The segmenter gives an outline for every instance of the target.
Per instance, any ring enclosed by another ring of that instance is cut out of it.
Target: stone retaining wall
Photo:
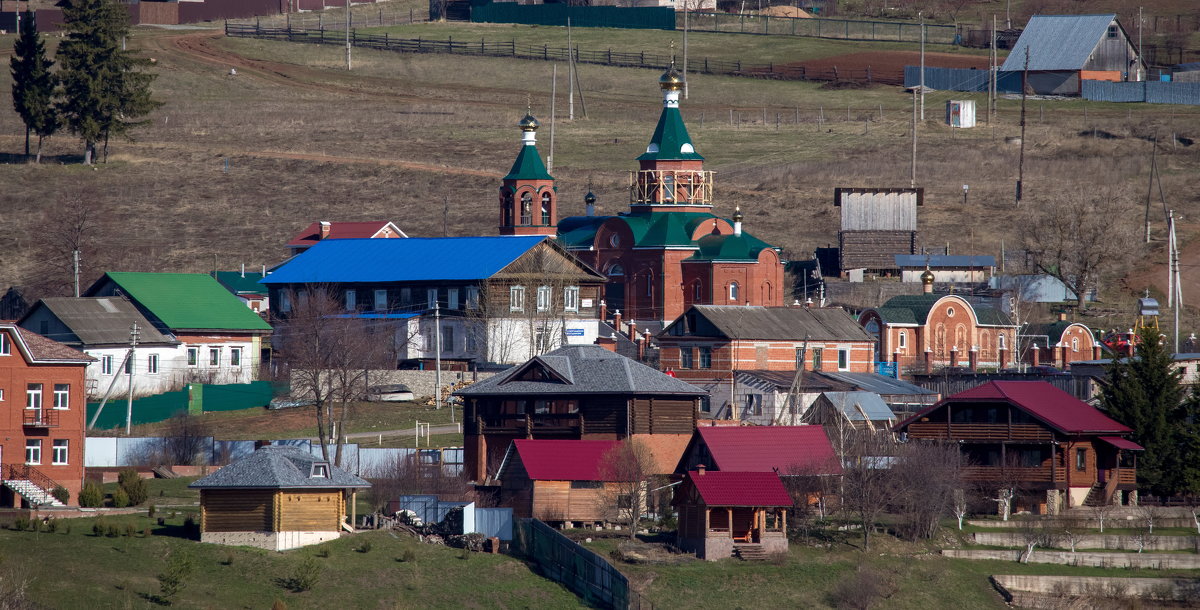
[[[1096,527],[1098,523],[1094,517],[1083,514],[1068,514],[1062,517],[1045,517],[1039,518],[1039,522],[1046,521],[1058,525],[1068,522],[1075,523],[1083,523],[1090,527]],[[1021,527],[1024,523],[1022,519],[1014,519],[1009,521],[987,520],[967,520],[966,523],[973,526],[996,529],[1013,529]],[[1105,528],[1117,528],[1133,526],[1140,527],[1144,524],[1140,518],[1131,514],[1118,516],[1110,515],[1105,518]],[[1156,528],[1162,527],[1195,529],[1196,526],[1194,520],[1190,517],[1178,517],[1156,518],[1155,523]],[[1126,516],[1135,516],[1127,520]]]
[[[1138,550],[1138,542],[1134,535],[1106,535],[1083,535],[1076,546],[1082,549]],[[1174,551],[1179,550],[1191,550],[1200,552],[1200,536],[1161,536],[1155,535],[1147,537],[1144,543],[1144,550]],[[982,545],[1022,548],[1026,545],[1023,536],[1017,532],[978,532],[973,535],[974,543]]]
[[[383,370],[370,372],[370,382],[371,386],[402,383],[408,386],[412,391],[416,399],[434,396],[436,387],[436,371],[430,370]],[[490,372],[450,371],[442,370],[442,382],[443,388],[462,381],[478,381],[491,377],[497,373]]]
[[[1011,598],[1016,594],[1029,593],[1055,596],[1059,598],[1066,596],[1077,596],[1093,598],[1188,601],[1200,598],[1200,579],[1083,577],[1075,576],[1005,575],[993,575],[992,581],[1002,593]]]
[[[1115,553],[1052,551],[1043,551],[1035,550],[1030,557],[1029,562],[1065,565],[1113,568],[1174,569],[1200,569],[1200,555],[1191,554]],[[966,559],[986,560],[1019,561],[1022,550],[968,549],[949,549],[942,551],[943,556]]]

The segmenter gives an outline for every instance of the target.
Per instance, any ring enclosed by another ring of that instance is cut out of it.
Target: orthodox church
[[[604,295],[607,312],[621,312],[625,320],[637,322],[640,328],[661,328],[681,315],[691,304],[781,306],[784,302],[784,262],[778,249],[744,231],[740,209],[729,220],[713,214],[713,172],[704,169],[704,160],[693,144],[680,113],[679,100],[685,81],[673,66],[659,79],[664,106],[649,145],[637,159],[640,168],[629,173],[629,211],[612,216],[595,216],[596,197],[590,192],[585,196],[586,215],[557,219],[556,183],[544,165],[536,147],[537,119],[528,115],[518,124],[524,136],[521,149],[499,192],[501,235],[554,234],[562,245],[607,278]]]

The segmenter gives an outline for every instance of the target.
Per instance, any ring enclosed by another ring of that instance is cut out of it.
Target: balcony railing
[[[51,492],[61,485],[32,466],[24,464],[5,464],[0,467],[0,477],[7,480],[24,480],[29,481],[46,491]]]
[[[914,422],[907,427],[909,435],[916,438],[933,439],[996,441],[1006,440],[1046,442],[1054,441],[1052,432],[1038,425],[1030,424],[1000,424],[925,422]]]
[[[44,409],[24,409],[22,422],[23,426],[30,427],[43,427],[50,428],[59,426],[59,412],[54,409]]]
[[[630,203],[636,205],[712,205],[712,196],[713,172],[705,170],[637,170],[630,173]]]
[[[1012,480],[1026,482],[1053,482],[1058,483],[1067,481],[1063,467],[1052,471],[1050,467],[1017,467],[1003,468],[996,466],[969,466],[963,468],[963,477],[969,481],[987,481]]]
[[[527,430],[531,432],[546,431],[571,431],[578,430],[582,432],[583,424],[581,415],[577,413],[570,414],[498,415],[481,416],[478,418],[480,433],[489,432],[504,432],[523,431]]]

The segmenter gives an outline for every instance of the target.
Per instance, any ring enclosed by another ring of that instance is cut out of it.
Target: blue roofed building
[[[1145,79],[1146,67],[1136,48],[1114,14],[1096,15],[1036,15],[1031,18],[1000,70],[1018,72],[1028,70],[1027,87],[1032,94],[1080,95],[1082,80],[1128,81],[1141,81]]]
[[[598,311],[603,277],[545,235],[388,239],[346,239],[322,241],[276,268],[261,281],[269,290],[272,315],[285,319],[304,306],[313,291],[325,291],[336,304],[340,315],[377,320],[388,329],[399,366],[432,364],[440,332],[441,358],[463,369],[471,362],[514,363],[567,344],[593,344],[599,331]]]

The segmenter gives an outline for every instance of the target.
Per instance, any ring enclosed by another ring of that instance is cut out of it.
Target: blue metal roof
[[[367,283],[418,281],[469,281],[490,278],[548,237],[547,236],[508,236],[384,239],[339,239],[322,241],[283,264],[260,282],[264,284]]]
[[[1024,70],[1025,48],[1029,49],[1029,71],[1081,70],[1099,42],[1106,35],[1108,26],[1117,18],[1115,14],[1098,15],[1035,15],[1030,20],[1002,66],[1000,71],[1020,71]]]
[[[896,266],[902,268],[924,268],[928,262],[929,268],[971,268],[992,267],[996,265],[995,257],[990,255],[895,255]]]

